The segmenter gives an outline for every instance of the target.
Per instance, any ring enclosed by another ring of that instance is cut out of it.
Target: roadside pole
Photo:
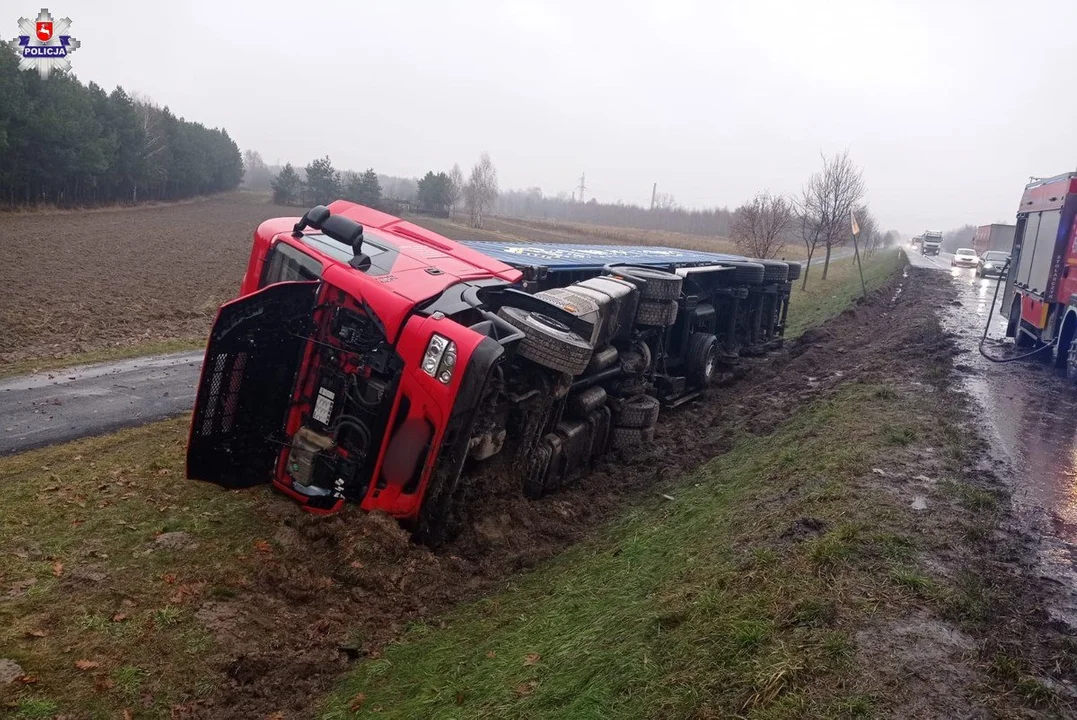
[[[864,278],[862,266],[859,254],[857,238],[860,230],[854,213],[850,213],[851,220],[852,236],[854,247],[854,253],[860,276],[862,286],[863,300],[866,301],[866,284]]]

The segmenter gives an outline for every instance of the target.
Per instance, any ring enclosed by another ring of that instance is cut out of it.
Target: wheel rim
[[[704,369],[704,374],[703,381],[704,385],[708,385],[712,382],[716,367],[716,356],[717,354],[715,346],[712,344],[707,354],[703,369]]]
[[[545,315],[538,313],[532,313],[533,319],[538,323],[555,330],[562,332],[570,332],[570,328],[558,321]]]

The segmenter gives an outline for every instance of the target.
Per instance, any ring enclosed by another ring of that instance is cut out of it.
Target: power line
[[[585,173],[581,174],[579,189],[579,201],[584,202],[586,188],[585,183]]]

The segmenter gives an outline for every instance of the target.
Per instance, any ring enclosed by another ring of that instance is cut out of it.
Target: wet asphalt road
[[[1004,339],[1006,321],[996,312],[1002,296],[991,306],[997,281],[992,278],[977,279],[973,269],[950,268],[950,256],[925,257],[909,252],[910,261],[916,266],[933,268],[950,274],[958,293],[958,303],[941,311],[942,326],[954,334],[960,349],[965,350],[954,362],[964,387],[980,405],[980,418],[991,449],[991,460],[1009,467],[1003,475],[1012,476],[1015,508],[1033,533],[1041,538],[1037,569],[1040,575],[1059,583],[1064,590],[1053,613],[1072,626],[1077,626],[1077,440],[1077,385],[1050,362],[1050,350],[1038,356],[1005,364],[995,364],[982,357],[977,348],[989,315],[991,324],[984,350],[995,358],[1016,355],[1012,342]]]
[[[203,352],[198,351],[136,359],[103,365],[84,366],[8,379],[0,382],[0,454],[8,454],[86,436],[99,434],[187,413],[193,405]]]

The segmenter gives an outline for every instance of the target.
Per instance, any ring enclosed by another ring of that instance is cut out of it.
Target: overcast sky
[[[1077,93],[1072,88],[1077,2],[1045,0],[1034,4],[975,0],[669,2],[441,1],[371,0],[150,3],[92,0],[48,5],[56,18],[70,16],[81,47],[71,58],[81,80],[142,92],[188,119],[226,128],[242,149],[258,149],[267,161],[304,163],[327,153],[338,167],[412,177],[460,163],[466,173],[482,150],[491,153],[504,189],[539,185],[547,195],[570,191],[585,171],[588,197],[648,204],[653,182],[684,206],[738,205],[760,190],[793,193],[819,164],[819,155],[848,149],[865,173],[871,204],[883,225],[908,232],[1012,220],[1027,176],[1056,174],[1077,168]],[[11,37],[19,15],[35,17],[39,4],[4,2]]]

